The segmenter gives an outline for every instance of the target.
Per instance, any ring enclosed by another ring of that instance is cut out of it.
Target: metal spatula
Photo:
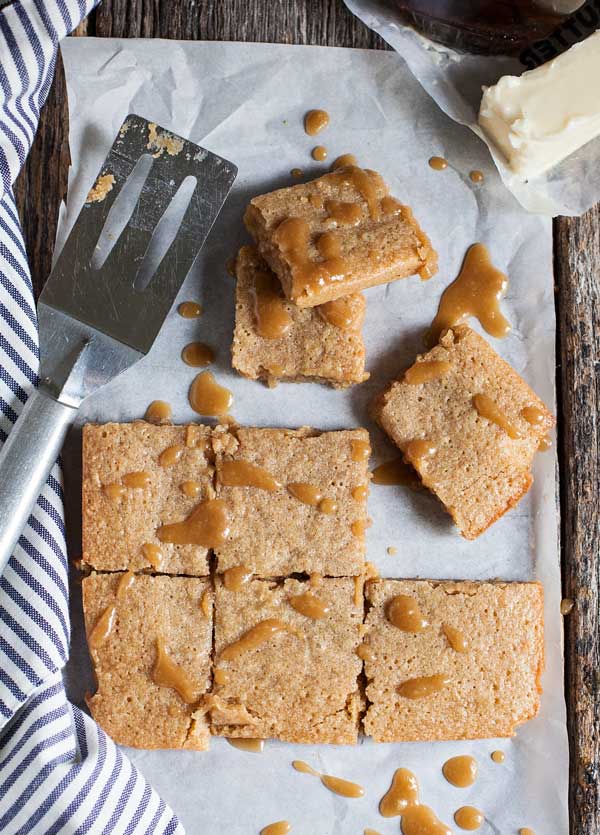
[[[182,283],[205,240],[231,188],[238,170],[233,164],[134,114],[125,119],[97,180],[65,244],[39,300],[38,315],[41,360],[39,388],[32,393],[0,453],[0,572],[4,569],[65,438],[66,432],[82,400],[138,361],[150,349]],[[97,267],[98,242],[110,210],[137,164],[145,156],[144,164],[151,166],[129,220],[102,265]],[[188,192],[194,191],[172,242],[152,275],[145,257],[158,224],[184,183]]]

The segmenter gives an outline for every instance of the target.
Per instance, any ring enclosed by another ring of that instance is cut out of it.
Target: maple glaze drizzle
[[[225,502],[220,499],[210,499],[200,503],[184,521],[163,525],[157,529],[157,537],[161,542],[182,545],[196,545],[208,548],[213,548],[223,544],[229,534],[229,519]]]
[[[277,618],[270,618],[258,623],[245,633],[238,640],[224,648],[221,653],[222,660],[232,660],[244,653],[255,649],[279,633],[283,632],[287,632],[298,636],[298,633],[287,623]]]
[[[191,704],[197,700],[197,689],[189,676],[169,655],[166,649],[163,639],[159,636],[156,640],[156,658],[152,673],[152,680],[159,686],[174,689],[187,704]]]
[[[239,750],[250,753],[263,753],[265,740],[260,738],[249,738],[227,738],[228,743],[233,747]]]
[[[351,459],[355,462],[363,462],[369,459],[371,452],[369,441],[354,439],[351,442]]]
[[[258,271],[255,276],[254,283],[251,293],[253,299],[256,330],[259,336],[269,340],[279,339],[288,332],[293,323],[292,318],[286,307],[280,284],[275,275],[265,271]]]
[[[477,761],[472,756],[466,755],[451,757],[444,764],[442,768],[442,772],[446,780],[455,787],[464,788],[471,786],[476,781],[478,770]]]
[[[331,171],[341,168],[352,166],[358,166],[358,164],[356,156],[350,153],[348,153],[340,156],[335,159],[331,166]]]
[[[467,636],[460,630],[448,624],[442,624],[442,630],[453,650],[460,653],[466,653],[469,648],[469,642]]]
[[[449,684],[450,680],[446,675],[440,674],[434,674],[436,675],[418,677],[406,680],[399,685],[398,691],[401,696],[411,699],[419,699],[428,697],[433,694],[439,692]]]
[[[185,301],[178,305],[177,311],[181,317],[189,319],[198,318],[203,312],[202,306],[198,303],[193,301]]]
[[[329,114],[325,110],[319,109],[314,109],[306,112],[304,119],[304,129],[307,135],[312,136],[316,135],[326,128],[330,120]]]
[[[392,598],[388,603],[386,607],[386,615],[389,622],[402,631],[413,633],[419,633],[426,629],[429,625],[429,623],[421,611],[417,600],[409,595],[400,594]]]
[[[193,342],[186,345],[181,352],[181,357],[184,363],[192,367],[204,367],[209,365],[214,362],[215,356],[213,349],[205,343],[199,342]]]
[[[198,482],[191,480],[186,480],[180,484],[180,488],[183,494],[189,498],[193,498],[197,497],[200,493],[202,489],[202,485]]]
[[[318,508],[320,512],[327,515],[331,515],[337,511],[338,507],[337,503],[333,499],[329,498],[324,498],[318,503]]]
[[[519,429],[513,424],[508,419],[492,398],[483,393],[479,393],[473,396],[472,403],[479,415],[494,423],[498,426],[512,439],[519,439],[523,437]]]
[[[502,750],[497,750],[492,752],[491,757],[492,761],[497,764],[502,764],[505,760],[505,754]]]
[[[418,486],[419,482],[414,469],[401,458],[396,458],[375,467],[372,472],[372,484],[392,486],[393,485],[412,486]]]
[[[344,331],[355,330],[359,330],[364,319],[365,307],[365,298],[360,294],[353,294],[330,301],[318,306],[315,308],[319,316],[328,323]]]
[[[510,330],[510,324],[500,311],[499,303],[506,291],[508,284],[508,277],[492,265],[487,247],[481,243],[475,243],[468,249],[459,275],[443,292],[436,316],[425,338],[426,346],[431,347],[437,343],[442,332],[462,322],[470,316],[477,318],[485,330],[494,337],[503,338]]]
[[[298,612],[306,617],[316,620],[322,619],[330,610],[326,603],[318,598],[309,591],[298,595],[288,598],[290,605]]]
[[[443,360],[433,360],[431,361],[424,361],[416,363],[405,371],[404,378],[404,382],[411,385],[419,385],[444,376],[448,373],[451,367],[451,363]]]
[[[321,145],[314,147],[311,153],[312,158],[316,161],[325,161],[327,158],[327,150],[324,146]]]
[[[484,822],[485,818],[482,812],[476,808],[471,806],[465,806],[459,808],[454,815],[454,819],[457,825],[462,829],[469,831],[473,831],[479,829]]]
[[[91,650],[98,650],[107,639],[112,631],[116,617],[116,604],[110,604],[103,611],[91,632],[88,638],[88,644]]]
[[[445,170],[448,166],[448,162],[445,158],[438,156],[432,156],[428,161],[429,166],[433,169],[437,171]]]
[[[234,461],[223,461],[220,466],[219,471],[219,480],[221,485],[231,487],[252,487],[268,491],[273,492],[282,487],[281,484],[265,469],[250,462],[242,460]]]
[[[362,217],[362,211],[359,204],[352,202],[347,202],[330,199],[325,201],[324,206],[329,219],[333,220],[336,224],[354,226],[358,224]]]
[[[275,822],[265,827],[260,831],[260,835],[286,835],[290,832],[292,828],[290,823],[285,820]]]
[[[161,400],[155,400],[150,403],[147,408],[144,416],[144,420],[155,425],[160,425],[170,423],[172,416],[172,407],[168,402]]]
[[[142,553],[146,559],[155,570],[159,570],[162,562],[162,553],[159,545],[152,543],[144,543],[142,546]]]
[[[180,460],[185,450],[185,446],[182,444],[176,444],[166,448],[160,455],[158,460],[160,467],[168,467],[172,466]]]
[[[475,183],[481,183],[484,179],[484,175],[482,171],[478,170],[472,170],[469,174],[470,180]]]
[[[233,403],[233,395],[229,390],[217,384],[213,374],[209,371],[205,371],[196,376],[190,387],[188,398],[193,410],[202,415],[219,417],[227,413]]]
[[[416,776],[409,770],[405,768],[400,768],[395,771],[390,788],[382,798],[379,805],[380,814],[384,817],[389,817],[400,816],[410,806],[418,804],[419,794],[419,788]]]
[[[103,485],[102,490],[105,495],[112,501],[115,501],[120,498],[126,491],[125,487],[120,484],[116,483],[111,483],[109,484]]]
[[[237,592],[235,593],[242,591],[244,586],[252,579],[252,571],[246,566],[242,564],[229,568],[223,572],[223,584],[228,591]]]
[[[122,482],[125,487],[136,489],[145,489],[150,486],[152,479],[151,474],[145,471],[136,471],[125,474],[122,478]]]
[[[292,482],[287,485],[287,489],[290,494],[301,502],[308,505],[315,506],[319,505],[323,497],[320,488],[312,484],[300,482]]]

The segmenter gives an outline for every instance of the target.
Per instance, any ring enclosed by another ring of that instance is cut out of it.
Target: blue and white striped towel
[[[43,833],[184,833],[176,817],[107,736],[89,717],[67,701],[61,671],[68,657],[70,635],[66,549],[63,516],[61,474],[57,464],[52,472],[0,582],[0,831],[3,835]],[[33,140],[39,116],[53,77],[58,42],[88,14],[98,0],[20,0],[0,9],[0,444],[4,441],[37,379],[38,351],[36,316],[31,282],[12,187]]]

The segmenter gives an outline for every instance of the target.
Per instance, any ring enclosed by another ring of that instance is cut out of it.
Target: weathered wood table
[[[599,205],[580,219],[557,219],[554,225],[556,307],[558,324],[557,381],[559,404],[558,449],[561,489],[561,531],[564,597],[575,600],[575,608],[565,619],[566,693],[571,751],[570,783],[571,833],[594,835],[600,834],[600,600],[600,209]],[[78,35],[276,42],[384,49],[387,45],[352,16],[339,0],[199,0],[107,0],[79,27]],[[36,291],[40,290],[50,270],[59,204],[65,193],[68,161],[68,113],[62,69],[59,65],[51,95],[42,115],[39,133],[17,189]]]

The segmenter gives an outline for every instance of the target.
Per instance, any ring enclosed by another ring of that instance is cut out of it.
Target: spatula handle
[[[30,396],[0,452],[0,574],[2,573],[26,524],[27,520],[62,446],[68,427],[76,413],[76,409],[58,402],[42,390],[35,390]]]

